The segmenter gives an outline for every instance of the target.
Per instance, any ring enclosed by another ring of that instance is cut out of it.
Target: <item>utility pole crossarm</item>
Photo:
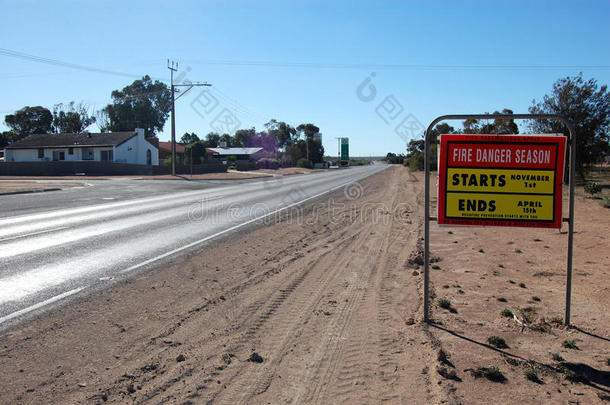
[[[194,87],[199,87],[203,86],[210,87],[213,85],[206,83],[193,83],[189,84],[177,84],[173,86],[176,87],[189,87],[175,98],[175,100],[177,100],[181,97],[183,96]]]

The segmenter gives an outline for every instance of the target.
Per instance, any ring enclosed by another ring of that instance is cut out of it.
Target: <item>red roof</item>
[[[166,152],[171,152],[171,142],[159,142],[159,150],[168,151]],[[185,148],[183,144],[177,143],[175,144],[176,152],[177,153],[185,153]]]

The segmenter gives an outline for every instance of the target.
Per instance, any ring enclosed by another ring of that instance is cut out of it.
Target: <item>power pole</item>
[[[175,158],[176,160],[175,151],[175,90],[173,82],[173,77],[174,73],[178,68],[178,63],[172,61],[170,66],[169,59],[168,60],[168,66],[167,66],[171,73],[171,81],[170,79],[171,87],[170,86],[171,94],[171,175],[174,176],[176,175],[176,169]]]
[[[178,64],[173,61],[170,62],[168,58],[167,66],[170,71],[171,79],[170,83],[171,97],[171,158],[172,176],[176,176],[176,162],[175,127],[175,100],[176,100],[185,94],[194,87],[205,86],[212,86],[211,84],[205,83],[199,83],[173,84],[173,78],[174,72],[178,70]],[[176,98],[174,93],[179,91],[178,87],[189,87]]]

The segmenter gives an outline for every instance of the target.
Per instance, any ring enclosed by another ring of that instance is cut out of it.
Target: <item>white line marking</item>
[[[304,199],[281,208],[274,211],[249,220],[240,224],[235,225],[222,231],[216,233],[165,253],[130,267],[121,271],[121,273],[125,273],[131,271],[167,257],[200,244],[224,234],[235,230],[252,223],[301,204],[309,200],[316,198],[359,180],[351,180],[337,186],[315,195]]]
[[[61,226],[63,227],[59,227],[51,229],[24,234],[0,239],[0,242],[22,238],[41,234],[46,233],[52,232],[68,228],[68,226]]]
[[[35,310],[43,307],[52,303],[60,300],[64,298],[77,293],[84,289],[86,287],[81,287],[65,292],[61,294],[18,311],[12,313],[1,318],[0,319],[0,324]]]

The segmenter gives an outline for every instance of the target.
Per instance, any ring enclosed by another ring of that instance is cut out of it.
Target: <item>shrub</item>
[[[411,171],[420,171],[424,170],[424,153],[422,152],[415,152],[410,155],[409,155],[405,161],[405,166],[408,166]]]
[[[522,317],[524,322],[528,324],[533,324],[537,317],[537,313],[535,308],[531,307],[525,307],[523,308],[518,308],[518,312]]]
[[[584,191],[591,196],[601,193],[602,189],[600,184],[596,182],[589,182],[584,185]]]
[[[610,208],[610,196],[602,196],[602,201],[600,201],[601,206],[605,208]]]
[[[586,384],[590,382],[589,381],[587,377],[583,375],[579,374],[567,369],[564,369],[563,373],[564,373],[565,378],[569,381],[575,383],[582,383]]]
[[[524,372],[525,377],[529,380],[534,382],[539,383],[541,382],[538,376],[538,375],[537,371],[533,368],[527,368]]]
[[[553,360],[557,362],[563,362],[565,359],[558,353],[552,353],[551,355]]]
[[[312,169],[313,167],[313,163],[309,160],[305,158],[300,158],[296,163],[296,167]]]
[[[506,308],[505,309],[501,311],[501,316],[506,317],[513,317],[513,313],[510,309]]]
[[[470,371],[474,378],[479,378],[484,377],[491,381],[496,382],[502,382],[507,381],[505,377],[498,367],[492,366],[490,367],[478,367],[477,369]]]
[[[228,170],[236,170],[236,166],[235,164],[231,164],[228,168]]]
[[[563,347],[566,348],[575,350],[579,350],[579,349],[575,341],[576,340],[564,340],[562,344]]]
[[[502,338],[498,336],[489,336],[487,340],[488,343],[496,347],[501,349],[508,348],[508,346],[503,338]]]
[[[451,307],[451,303],[449,299],[445,297],[444,297],[437,299],[437,306],[444,309],[450,309]]]
[[[485,370],[484,375],[488,380],[496,382],[502,382],[506,380],[505,376],[503,374],[499,369],[498,367],[492,366],[494,367],[489,367]]]
[[[281,166],[281,162],[279,159],[263,158],[258,161],[258,164],[259,168],[267,169],[271,169],[275,170],[280,168]]]
[[[227,365],[231,364],[232,360],[232,358],[235,356],[231,353],[223,353],[222,357],[221,357],[223,362]]]

